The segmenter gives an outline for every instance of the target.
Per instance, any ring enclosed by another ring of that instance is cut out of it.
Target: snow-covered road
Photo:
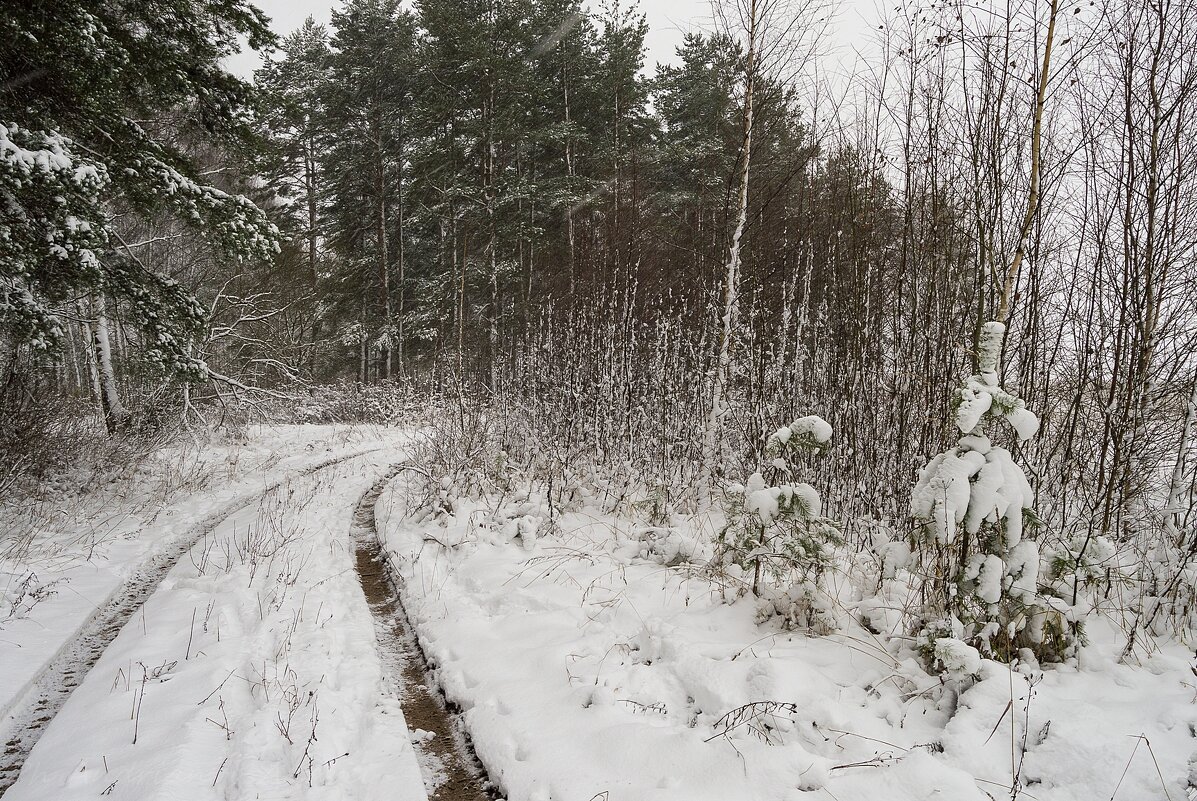
[[[46,725],[5,799],[151,798],[425,799],[423,780],[392,677],[388,675],[375,636],[373,619],[354,568],[353,519],[356,503],[400,453],[376,441],[296,469],[248,498],[211,502],[209,511],[135,569],[111,592],[120,609],[101,610],[83,625],[85,638],[70,637],[35,690],[73,674],[82,680],[72,694],[67,688],[38,709],[39,694],[26,692],[6,721],[19,731],[32,718]],[[23,755],[24,746],[16,740],[8,746],[10,762]]]
[[[8,674],[26,677],[25,685],[7,699],[0,736],[7,746],[0,756],[0,793],[12,784],[30,750],[34,747],[48,723],[127,622],[184,554],[201,538],[210,534],[229,516],[263,500],[267,494],[282,485],[275,481],[267,489],[221,503],[182,533],[157,545],[145,561],[135,566],[59,648],[36,674],[37,663],[31,659],[20,664],[23,670]],[[298,471],[295,475],[309,475],[358,455],[360,448],[349,453],[335,456]],[[82,614],[87,609],[77,603],[68,613]],[[52,641],[47,637],[40,642],[47,645]],[[106,577],[113,579],[117,575],[109,572]]]
[[[396,575],[389,567],[377,530],[376,504],[397,473],[389,469],[359,501],[354,514],[354,537],[356,569],[374,617],[375,633],[389,684],[399,688],[405,716],[410,726],[430,801],[487,801],[492,797],[490,785],[459,714],[451,710],[429,670],[427,661],[401,602],[395,581]]]

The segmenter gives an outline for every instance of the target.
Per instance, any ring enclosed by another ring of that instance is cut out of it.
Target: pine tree
[[[406,308],[406,156],[411,145],[411,109],[414,87],[416,33],[414,15],[400,8],[399,0],[355,0],[333,15],[335,32],[322,99],[324,110],[322,125],[329,134],[322,158],[329,194],[329,238],[341,261],[331,291],[340,307],[342,319],[357,320],[343,335],[360,349],[359,380],[368,381],[372,373],[383,380],[402,374]],[[371,371],[371,354],[377,354],[377,363]]]
[[[609,0],[602,5],[601,20],[599,81],[601,114],[606,120],[603,136],[596,141],[594,156],[603,167],[609,189],[609,210],[604,231],[606,264],[603,276],[615,286],[627,279],[629,267],[637,262],[639,244],[637,232],[640,169],[652,137],[652,120],[647,112],[649,83],[641,74],[648,28],[645,16],[634,3],[627,8],[618,0]]]
[[[739,106],[734,95],[736,86],[742,79],[743,54],[735,42],[727,37],[687,34],[677,52],[682,62],[679,66],[663,65],[658,69],[653,88],[653,107],[661,125],[655,143],[655,191],[651,198],[655,226],[665,227],[682,257],[674,269],[698,276],[703,282],[715,280],[722,263],[721,249],[726,238],[726,219],[729,184],[740,148]],[[675,254],[666,252],[662,257],[669,258]]]
[[[535,77],[538,50],[547,34],[533,2],[423,0],[419,5],[421,26],[426,30],[421,61],[438,85],[418,103],[431,135],[414,167],[430,215],[426,228],[438,240],[439,270],[427,278],[428,294],[440,297],[453,330],[444,332],[445,348],[454,355],[458,383],[471,368],[483,387],[493,392],[500,380],[501,353],[510,352],[516,311],[530,283],[531,235],[537,230],[536,205],[539,201],[536,161],[540,134],[536,129],[538,94],[544,90]],[[464,358],[467,351],[477,355],[470,363]]]
[[[255,75],[255,80],[263,95],[263,111],[260,122],[269,147],[263,168],[270,190],[278,197],[276,218],[289,238],[279,259],[280,267],[296,262],[292,281],[279,282],[287,297],[299,302],[309,321],[310,368],[314,368],[317,341],[321,331],[321,305],[315,302],[322,271],[320,227],[323,215],[321,204],[324,176],[321,171],[323,150],[329,139],[324,127],[324,110],[321,99],[327,88],[330,52],[328,31],[309,17],[300,28],[285,38],[281,45],[282,59],[268,61]]]
[[[1039,548],[1031,536],[1040,524],[1034,509],[1034,492],[1008,449],[991,443],[992,423],[1005,422],[1022,442],[1034,437],[1040,423],[1020,399],[1005,390],[999,382],[1000,359],[1006,330],[1002,323],[988,322],[982,327],[978,357],[979,369],[956,393],[955,424],[962,435],[954,448],[935,456],[921,472],[911,498],[911,513],[921,527],[916,541],[927,580],[927,603],[920,634],[929,656],[942,639],[961,639],[985,654],[1008,661],[1024,646],[1041,658],[1061,659],[1070,646],[1070,635],[1064,615],[1066,605],[1038,596]]]
[[[534,273],[529,264],[529,286],[533,275],[542,289],[574,297],[586,252],[582,221],[585,202],[596,194],[601,184],[586,158],[603,135],[606,120],[598,115],[600,99],[598,81],[600,62],[596,29],[591,17],[584,11],[579,0],[541,0],[532,19],[537,43],[532,52],[533,118],[530,122],[533,147],[531,168],[535,173],[538,204],[530,214],[530,227],[543,232],[536,248],[545,264],[564,264],[566,269]]]
[[[0,322],[15,340],[40,353],[58,349],[64,336],[63,314],[74,312],[73,298],[91,295],[96,319],[94,333],[110,428],[124,417],[111,380],[110,348],[104,339],[106,298],[128,307],[128,320],[143,333],[142,346],[147,360],[199,379],[206,375],[206,366],[188,354],[188,341],[203,323],[205,312],[186,289],[141,261],[112,225],[117,209],[143,215],[168,214],[191,225],[235,258],[267,258],[277,250],[276,231],[252,202],[199,181],[178,141],[207,138],[229,143],[248,141],[247,111],[252,88],[223,70],[220,60],[240,49],[239,36],[259,50],[273,41],[262,14],[242,0],[180,5],[162,0],[125,0],[101,4],[53,0],[33,0],[7,8],[0,22],[0,244]],[[180,108],[187,111],[184,130],[157,130],[151,121]]]
[[[818,416],[805,416],[782,428],[767,438],[768,463],[764,469],[751,475],[744,486],[733,490],[728,508],[728,522],[718,538],[724,557],[752,572],[752,592],[760,597],[766,578],[783,579],[796,570],[804,581],[816,578],[830,563],[830,545],[839,541],[839,532],[834,523],[823,516],[820,495],[809,483],[794,481],[795,458],[804,452],[817,453],[826,448],[832,433],[831,427]]]
[[[660,202],[688,207],[702,206],[715,201],[722,207],[728,177],[732,171],[739,143],[737,136],[737,106],[734,96],[736,84],[741,80],[742,54],[736,43],[727,37],[687,33],[676,51],[682,62],[679,66],[661,65],[656,75],[653,88],[653,105],[662,127],[657,145],[664,172],[660,180],[663,192]]]

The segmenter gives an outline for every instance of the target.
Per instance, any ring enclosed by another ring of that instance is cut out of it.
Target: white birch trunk
[[[753,124],[757,19],[757,0],[753,0],[750,5],[742,138],[743,144],[742,167],[740,173],[737,223],[731,240],[724,278],[724,300],[715,370],[711,380],[710,405],[707,420],[704,427],[702,449],[696,493],[699,505],[710,505],[713,477],[721,451],[720,445],[726,393],[731,363],[731,342],[738,318],[738,287],[740,276],[742,238],[747,223]]]
[[[95,321],[94,335],[94,349],[100,400],[108,433],[113,433],[123,427],[127,422],[129,415],[120,398],[116,382],[112,359],[111,343],[104,297],[100,295],[95,298],[93,305]]]

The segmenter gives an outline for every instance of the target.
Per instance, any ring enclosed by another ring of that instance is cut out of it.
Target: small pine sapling
[[[955,422],[962,435],[954,448],[936,455],[921,472],[911,498],[911,512],[917,526],[914,542],[926,582],[924,589],[925,609],[919,632],[928,661],[933,663],[935,644],[940,638],[960,638],[986,655],[1008,662],[1026,647],[1039,659],[1059,660],[1072,648],[1072,632],[1066,624],[1066,608],[1039,594],[1039,545],[1027,536],[1042,525],[1034,509],[1034,493],[1024,473],[1007,449],[992,444],[987,432],[997,420],[1009,424],[1021,442],[1035,436],[1040,422],[1021,400],[1000,386],[998,369],[1006,329],[1002,323],[988,322],[982,327],[979,348],[979,369],[955,395]]]
[[[810,484],[793,482],[792,460],[801,453],[819,454],[831,438],[831,426],[816,415],[799,419],[771,435],[767,441],[768,465],[748,478],[745,485],[732,488],[726,503],[727,523],[718,536],[718,543],[724,562],[730,561],[753,574],[752,592],[759,598],[765,576],[781,582],[796,570],[804,581],[814,580],[829,564],[832,556],[830,546],[839,542],[839,529],[832,521],[822,516],[820,495]]]
[[[1047,571],[1042,581],[1048,591],[1063,598],[1078,596],[1084,591],[1097,596],[1108,595],[1114,585],[1123,584],[1129,586],[1133,583],[1120,562],[1118,549],[1115,543],[1107,537],[1079,535],[1060,543],[1045,554],[1044,563]]]

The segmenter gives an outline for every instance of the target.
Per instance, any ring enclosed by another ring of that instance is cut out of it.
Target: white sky
[[[649,26],[646,65],[650,74],[656,62],[675,62],[675,50],[686,31],[707,29],[710,25],[710,7],[707,0],[639,0],[640,8],[646,15]],[[852,60],[855,46],[873,18],[877,16],[876,5],[879,0],[840,0],[838,14],[831,33],[832,44],[827,50],[832,61],[841,64]],[[329,23],[335,0],[254,0],[272,20],[272,28],[281,35],[286,35],[299,26],[311,14],[318,22]],[[248,78],[261,61],[251,50],[229,59],[229,70]]]

